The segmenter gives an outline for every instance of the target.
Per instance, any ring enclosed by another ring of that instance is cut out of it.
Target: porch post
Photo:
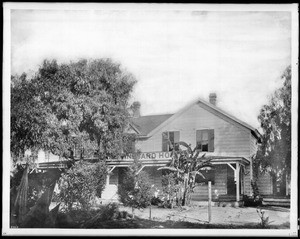
[[[236,166],[236,171],[235,169],[236,177],[236,201],[239,202],[240,200],[240,165],[237,161]]]
[[[245,167],[243,164],[241,169],[242,181],[242,194],[245,194]]]
[[[108,187],[110,180],[110,175],[115,168],[115,166],[114,166],[110,168],[109,168],[107,172],[106,180],[106,184]]]
[[[106,184],[108,187],[110,179],[110,174],[108,173],[106,177]]]

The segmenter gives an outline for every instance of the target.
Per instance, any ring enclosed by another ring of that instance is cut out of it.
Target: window
[[[196,133],[196,144],[197,150],[199,150],[205,152],[213,152],[214,150],[214,130],[212,129],[208,129],[206,130],[197,130]]]
[[[177,144],[179,141],[179,131],[171,131],[169,132],[163,132],[162,135],[162,150],[163,152],[172,151],[173,149],[174,146],[176,150],[179,145]]]

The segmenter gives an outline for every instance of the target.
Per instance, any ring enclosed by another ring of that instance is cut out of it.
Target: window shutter
[[[214,152],[214,131],[215,130],[212,129],[208,130],[209,141],[208,144],[208,152]]]
[[[130,152],[132,153],[136,151],[135,148],[136,143],[135,140],[131,140],[130,143]]]
[[[163,152],[167,152],[168,150],[168,132],[163,132],[162,135],[162,150]]]
[[[202,150],[201,146],[202,136],[202,130],[197,130],[196,133],[196,146],[198,150]],[[197,146],[200,145],[199,147]]]

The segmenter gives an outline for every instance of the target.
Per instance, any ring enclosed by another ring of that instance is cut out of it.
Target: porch
[[[213,157],[211,161],[214,166],[213,174],[212,183],[212,202],[233,203],[240,205],[242,205],[243,195],[251,195],[250,174],[250,164],[247,159],[239,157]],[[133,163],[133,159],[124,159],[120,160],[107,160],[107,164],[109,167],[109,173],[107,177],[107,185],[104,194],[111,197],[116,194],[117,186],[119,181],[122,180],[119,173],[119,169],[128,167]],[[162,172],[155,170],[159,167],[166,166],[172,160],[167,158],[168,159],[140,159],[142,166],[140,170],[146,170],[149,174],[151,183],[155,184],[156,187],[161,188],[161,180]],[[208,200],[208,187],[206,182],[199,182],[191,196],[191,200],[194,203],[198,203]],[[112,192],[107,193],[108,189]]]
[[[212,176],[210,176],[212,184],[211,189],[212,194],[211,197],[213,202],[223,203],[225,202],[229,203],[234,202],[243,202],[243,195],[251,195],[250,163],[246,159],[242,158],[225,158],[223,159],[216,159],[211,162],[214,166],[214,170],[211,172]],[[191,200],[195,202],[208,201],[208,188],[207,181],[203,182],[199,182],[197,186],[195,187],[194,192],[191,196]]]

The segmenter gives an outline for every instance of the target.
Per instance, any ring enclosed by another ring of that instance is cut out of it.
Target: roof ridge
[[[155,114],[151,115],[153,114],[149,115],[143,115],[139,117],[135,117],[137,118],[145,117],[156,116],[161,116],[170,115],[174,115],[174,113],[167,113],[165,114]],[[131,119],[134,118],[134,117],[131,117]]]

